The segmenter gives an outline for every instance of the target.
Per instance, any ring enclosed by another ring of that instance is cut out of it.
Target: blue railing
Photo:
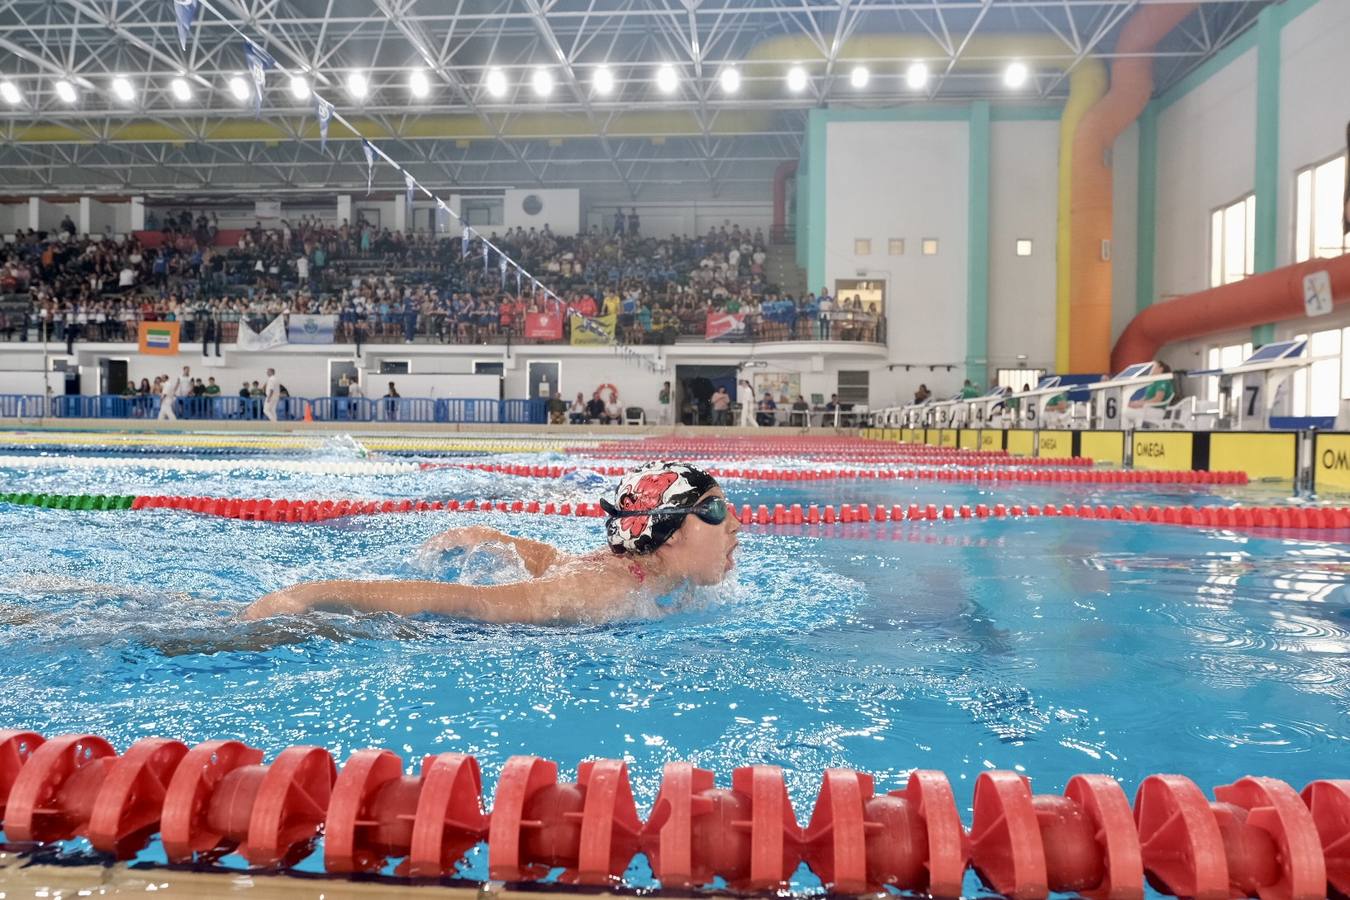
[[[380,398],[374,399],[339,397],[300,398],[288,397],[278,403],[277,420],[302,421],[307,404],[315,421],[468,424],[543,424],[547,422],[546,401],[539,399]],[[40,395],[0,394],[0,418],[86,418],[153,419],[159,416],[161,399],[155,396],[59,395],[47,399]],[[177,398],[174,409],[179,420],[264,420],[263,399],[228,395],[222,396]]]

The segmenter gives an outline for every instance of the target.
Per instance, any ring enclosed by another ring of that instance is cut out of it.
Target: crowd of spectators
[[[745,340],[877,340],[885,331],[880,309],[857,298],[833,298],[824,290],[798,298],[784,293],[765,276],[766,247],[763,232],[727,225],[697,237],[650,238],[638,234],[634,215],[625,218],[625,230],[556,237],[549,229],[514,229],[488,236],[549,290],[536,290],[526,277],[518,290],[514,268],[503,274],[495,254],[485,261],[482,243],[475,239],[466,250],[460,239],[391,231],[365,223],[332,225],[309,217],[241,230],[230,247],[216,246],[220,230],[214,216],[184,212],[158,223],[160,246],[150,247],[133,238],[78,238],[68,218],[56,232],[19,232],[2,250],[0,294],[27,296],[27,303],[0,310],[0,337],[18,339],[117,341],[135,340],[140,321],[179,321],[183,342],[202,342],[203,354],[235,340],[242,320],[258,331],[279,314],[315,313],[337,316],[336,340],[358,344],[423,340],[446,343],[523,342],[530,313],[568,314],[616,316],[615,339],[629,344],[673,342],[678,335],[704,335],[708,313],[744,313]]]

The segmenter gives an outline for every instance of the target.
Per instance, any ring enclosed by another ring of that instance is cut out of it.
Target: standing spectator
[[[661,425],[671,425],[672,397],[672,390],[670,381],[665,381],[658,395],[658,423]]]
[[[817,305],[818,312],[819,340],[829,340],[831,335],[831,318],[834,312],[835,304],[826,289],[822,288]]]
[[[386,418],[391,421],[396,420],[398,411],[398,401],[401,395],[397,391],[394,380],[388,383],[388,390],[383,399],[385,404]]]
[[[711,403],[713,414],[713,426],[726,426],[731,424],[730,408],[731,404],[731,398],[725,387],[719,386],[712,396]]]
[[[204,317],[202,337],[202,354],[205,358],[208,354],[208,343],[214,343],[216,357],[221,357],[220,342],[220,335],[221,327],[213,310],[207,310]]]
[[[189,367],[184,365],[181,375],[174,383],[170,398],[171,405],[177,399],[179,406],[177,412],[186,417],[190,417],[190,399],[193,385]]]
[[[754,392],[751,383],[747,380],[743,379],[738,382],[738,389],[737,400],[740,405],[740,426],[745,427],[757,427],[758,424],[754,416]]]
[[[630,237],[637,237],[639,233],[640,221],[638,213],[635,207],[630,209],[628,217],[628,233]]]
[[[264,392],[264,415],[271,422],[277,422],[277,408],[280,401],[280,394],[278,381],[274,368],[268,368],[266,372],[267,377]]]
[[[361,413],[361,402],[364,396],[361,384],[358,379],[352,379],[348,387],[348,418],[357,418]]]
[[[238,394],[239,398],[239,408],[238,417],[243,418],[251,418],[251,395],[248,382],[244,381]]]
[[[625,226],[625,218],[621,208],[616,208],[613,232],[615,236],[620,237],[624,234]]]

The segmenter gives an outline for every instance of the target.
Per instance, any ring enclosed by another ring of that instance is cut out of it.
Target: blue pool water
[[[556,760],[569,776],[586,757],[627,758],[640,810],[651,807],[665,761],[690,760],[729,781],[731,768],[753,762],[782,765],[799,821],[808,818],[824,768],[849,767],[875,774],[879,791],[899,787],[914,767],[944,769],[965,810],[980,770],[1023,770],[1038,792],[1058,792],[1076,772],[1104,772],[1120,777],[1129,793],[1150,772],[1183,772],[1207,788],[1250,774],[1276,775],[1299,788],[1316,777],[1343,777],[1350,704],[1350,546],[1155,525],[1050,519],[946,522],[860,528],[831,538],[746,529],[733,580],[654,615],[577,627],[490,626],[438,619],[317,613],[302,619],[241,623],[233,617],[248,601],[287,584],[318,578],[446,577],[485,582],[510,576],[512,561],[484,553],[468,559],[417,560],[419,542],[448,526],[481,522],[580,552],[600,545],[600,520],[427,512],[304,525],[250,523],[158,510],[99,514],[0,506],[7,562],[0,574],[0,680],[6,687],[0,727],[98,732],[121,748],[144,736],[241,739],[274,754],[290,744],[328,746],[340,762],[359,747],[388,746],[411,764],[425,753],[454,750],[477,755],[489,794],[507,757],[528,752]],[[0,469],[0,490],[291,497],[389,497],[595,500],[597,479],[536,480],[444,469],[402,476],[350,477],[237,472],[198,474],[135,466]],[[726,486],[737,502],[1010,503],[1271,502],[1281,495],[1270,489],[1159,489],[1018,485],[999,490],[936,482],[825,482],[805,487],[746,481]],[[480,854],[466,874],[486,875]]]

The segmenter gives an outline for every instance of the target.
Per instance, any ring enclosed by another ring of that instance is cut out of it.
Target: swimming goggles
[[[646,510],[620,510],[603,498],[599,504],[611,518],[694,515],[707,524],[716,526],[722,524],[727,518],[729,507],[725,498],[715,497],[689,508],[662,508]]]

